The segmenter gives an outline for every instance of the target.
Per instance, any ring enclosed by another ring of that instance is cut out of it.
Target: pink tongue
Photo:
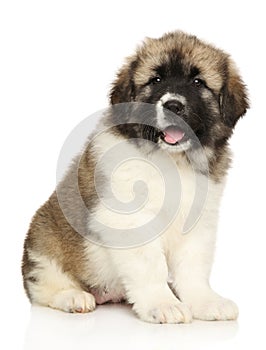
[[[173,127],[169,127],[164,130],[164,139],[167,143],[172,144],[174,144],[182,140],[185,134],[184,132],[177,128]]]

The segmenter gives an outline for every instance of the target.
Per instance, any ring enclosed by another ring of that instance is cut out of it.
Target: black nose
[[[178,115],[181,114],[184,108],[184,105],[180,102],[177,100],[168,100],[170,101],[166,101],[163,105],[163,108],[165,108]]]

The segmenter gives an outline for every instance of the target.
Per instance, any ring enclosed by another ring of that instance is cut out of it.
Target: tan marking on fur
[[[24,286],[30,299],[38,303],[38,298],[33,294],[37,286],[49,289],[52,282],[46,278],[47,272],[39,262],[46,259],[54,260],[59,268],[71,277],[72,282],[84,288],[90,274],[85,254],[84,243],[84,238],[72,228],[66,219],[60,207],[56,192],[54,192],[46,203],[37,211],[32,220],[24,245],[24,252],[22,266],[22,271],[24,279]],[[94,159],[91,151],[86,150],[81,158],[79,166],[79,186],[80,192],[86,205],[90,206],[95,203],[94,194]],[[71,186],[75,174],[72,170],[75,166],[71,167],[60,185],[68,188],[64,200],[68,208],[73,217],[77,216],[77,220],[82,221],[75,210],[76,206],[71,195]],[[32,276],[33,271],[38,271],[36,276]],[[84,226],[86,224],[85,215],[84,217]],[[78,225],[83,225],[81,221]],[[33,277],[37,277],[35,282]],[[37,256],[38,259],[32,258]]]
[[[145,84],[150,77],[156,74],[155,68],[169,60],[169,53],[175,52],[183,60],[183,64],[188,68],[195,65],[201,72],[200,76],[206,81],[208,86],[217,92],[221,89],[223,82],[221,74],[221,66],[224,64],[228,57],[223,51],[216,48],[199,40],[195,37],[179,32],[174,33],[168,34],[159,39],[155,39],[147,38],[141,47],[137,51],[140,64],[134,76],[135,82],[140,85]]]
[[[209,175],[211,179],[217,183],[222,183],[224,180],[226,176],[231,163],[231,152],[228,146],[225,146],[227,147],[223,147],[221,150],[215,151],[217,152],[210,157],[209,155]]]
[[[228,61],[228,78],[229,76],[227,88],[230,95],[231,94],[234,98],[234,102],[237,116],[239,117],[245,114],[247,108],[249,108],[249,103],[248,99],[245,85],[240,77],[238,69],[235,64],[230,58]]]

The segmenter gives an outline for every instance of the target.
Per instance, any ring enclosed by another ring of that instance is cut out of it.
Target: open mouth
[[[180,144],[188,140],[188,137],[187,137],[185,132],[182,129],[172,125],[168,127],[162,131],[160,136],[161,138],[166,144],[171,145],[175,145]]]

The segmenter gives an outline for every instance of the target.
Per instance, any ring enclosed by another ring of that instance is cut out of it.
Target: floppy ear
[[[223,88],[222,89],[220,97],[220,103],[221,113],[223,117],[225,124],[230,127],[234,127],[239,118],[245,114],[247,109],[249,106],[246,88],[233,63],[233,62],[229,61],[228,73],[228,77]]]
[[[135,96],[135,86],[133,80],[133,76],[136,66],[136,61],[135,57],[130,57],[127,63],[123,65],[123,66],[119,72],[118,72],[116,80],[113,83],[112,88],[110,94],[110,100],[111,104],[115,104],[120,103],[133,101]]]

